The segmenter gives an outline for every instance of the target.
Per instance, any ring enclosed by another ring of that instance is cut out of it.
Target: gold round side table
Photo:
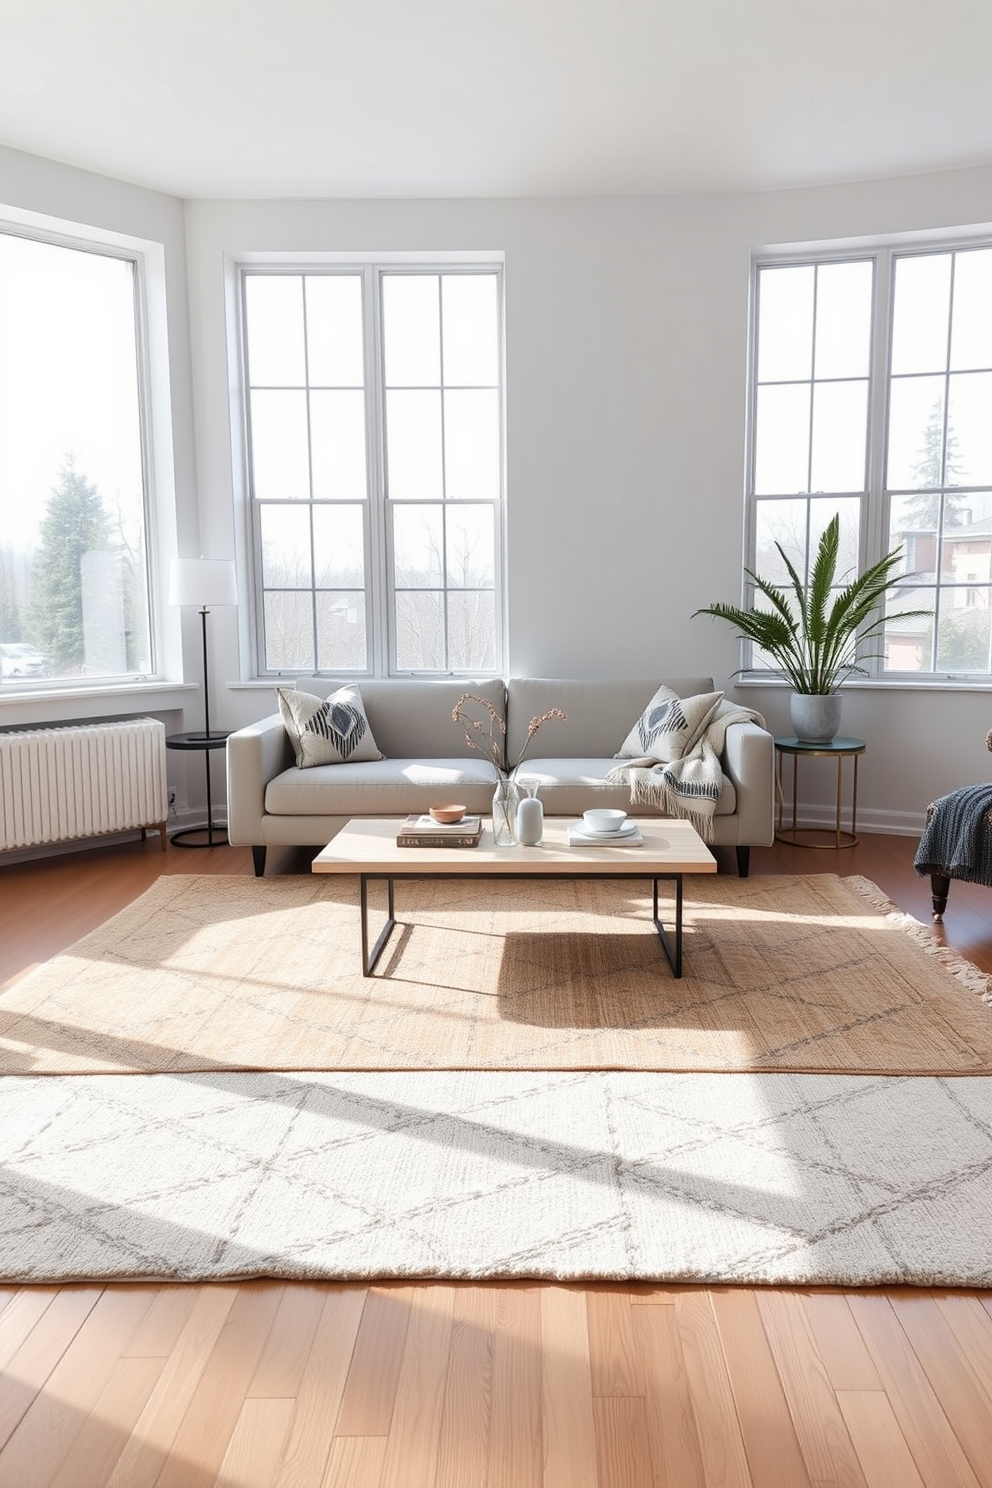
[[[828,743],[813,743],[802,741],[794,736],[774,738],[779,794],[776,840],[795,846],[832,849],[850,848],[858,843],[856,824],[859,758],[866,750],[866,740],[839,737]],[[836,759],[837,765],[835,827],[798,827],[797,822],[798,790],[798,761],[800,757],[815,757]],[[854,758],[850,824],[850,830],[842,829],[843,765],[846,758]],[[793,758],[791,827],[783,827],[784,794],[783,789],[783,759],[787,754]],[[831,840],[803,840],[810,838]]]

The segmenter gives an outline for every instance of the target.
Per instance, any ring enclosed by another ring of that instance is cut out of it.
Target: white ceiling
[[[581,195],[750,190],[869,178],[992,162],[992,0],[469,0],[0,0],[0,143],[184,197],[388,197]]]

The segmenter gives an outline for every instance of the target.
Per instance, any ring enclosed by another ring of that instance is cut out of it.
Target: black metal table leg
[[[396,924],[394,892],[395,877],[417,879],[446,878],[455,875],[439,874],[392,874],[378,873],[359,873],[360,889],[360,909],[363,977],[370,977]],[[653,919],[656,931],[674,977],[681,978],[683,974],[683,875],[679,873],[653,875]],[[373,880],[385,880],[387,887],[387,913],[385,923],[370,952],[369,947],[369,920],[368,887]],[[658,884],[661,879],[675,884],[675,904],[674,923],[671,934],[660,918]],[[549,878],[562,878],[573,881],[576,877],[594,879],[616,879],[616,874],[591,872],[575,874],[545,875]],[[493,874],[476,876],[502,879],[532,879],[532,874]]]
[[[387,917],[386,922],[375,943],[370,954],[368,947],[368,884],[371,876],[362,873],[360,877],[360,902],[363,976],[370,977],[396,923],[394,912],[394,880],[387,877]]]
[[[666,928],[660,918],[659,912],[658,889],[659,877],[653,878],[653,918],[656,930],[675,978],[681,978],[683,974],[682,963],[683,895],[683,875],[663,875],[666,881],[673,881],[675,885],[675,920],[674,929],[675,941],[673,950]]]

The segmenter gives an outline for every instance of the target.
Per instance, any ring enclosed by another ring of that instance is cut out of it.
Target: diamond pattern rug
[[[169,1076],[7,1077],[0,1084],[0,1282],[117,1278],[215,1279],[258,1276],[358,1279],[381,1277],[616,1279],[863,1286],[894,1283],[986,1287],[992,1284],[992,1252],[988,1237],[992,1172],[992,1080],[825,1076],[474,1071],[305,1075],[205,1073]]]
[[[841,1073],[974,1074],[992,1072],[992,1010],[984,1000],[988,980],[959,960],[951,964],[922,926],[894,909],[872,884],[830,875],[687,878],[685,917],[685,977],[673,979],[651,925],[649,891],[645,882],[401,882],[397,887],[398,925],[373,978],[360,976],[357,882],[305,875],[264,878],[166,874],[123,912],[0,996],[0,1072],[40,1074],[193,1070],[536,1069],[772,1070]]]

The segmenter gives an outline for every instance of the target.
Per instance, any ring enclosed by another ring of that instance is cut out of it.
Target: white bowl
[[[583,811],[583,822],[589,830],[599,833],[613,832],[619,830],[627,819],[627,812],[617,809],[596,808]]]

